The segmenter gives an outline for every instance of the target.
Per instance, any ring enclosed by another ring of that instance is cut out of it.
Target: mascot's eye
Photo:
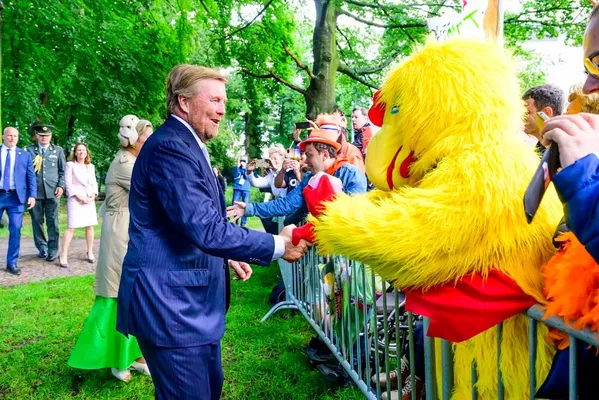
[[[393,114],[397,114],[399,111],[399,106],[395,105],[392,108],[390,113]]]

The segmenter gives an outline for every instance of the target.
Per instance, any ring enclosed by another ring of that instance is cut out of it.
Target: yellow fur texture
[[[319,220],[313,220],[319,250],[326,254],[342,254],[370,265],[374,271],[400,288],[420,288],[425,290],[431,286],[455,281],[473,272],[485,275],[492,269],[498,269],[514,279],[525,292],[543,304],[541,266],[553,255],[552,234],[563,212],[553,188],[548,191],[532,224],[527,223],[523,209],[523,194],[540,160],[534,149],[523,141],[520,134],[524,109],[512,57],[496,43],[465,39],[454,39],[443,43],[431,41],[391,72],[382,89],[382,102],[386,107],[383,127],[373,138],[368,148],[367,173],[379,190],[353,197],[342,195],[328,205]],[[486,366],[495,351],[492,340],[494,329],[456,347],[456,398],[469,391],[469,359],[475,359],[479,368],[479,399],[496,398],[496,385]],[[528,393],[528,376],[519,365],[527,365],[528,340],[524,327],[515,328],[518,316],[507,321],[504,333],[502,372],[510,387],[505,391],[515,395],[505,398],[521,399],[520,393]],[[410,151],[416,157],[407,179],[400,176],[399,165]],[[551,348],[540,346],[543,350],[541,375],[548,372]],[[392,190],[388,184],[387,169],[401,147],[392,176]],[[481,341],[480,336],[488,337],[488,342]]]

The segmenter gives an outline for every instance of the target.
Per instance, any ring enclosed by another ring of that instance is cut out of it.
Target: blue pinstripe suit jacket
[[[169,117],[146,142],[136,161],[132,176],[129,204],[130,219],[128,251],[124,260],[118,298],[117,329],[124,334],[132,334],[157,346],[172,347],[198,346],[219,341],[224,333],[224,320],[229,297],[229,273],[226,264],[228,258],[268,266],[274,251],[274,240],[271,235],[242,228],[227,221],[224,195],[192,132],[175,118]]]

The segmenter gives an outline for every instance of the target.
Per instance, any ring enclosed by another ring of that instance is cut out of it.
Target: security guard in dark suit
[[[53,261],[57,258],[59,239],[59,232],[58,211],[60,199],[64,192],[65,186],[64,172],[66,163],[64,152],[61,147],[50,144],[53,127],[49,125],[37,125],[32,128],[36,134],[38,143],[27,146],[26,150],[31,154],[37,181],[37,195],[35,207],[30,210],[35,244],[38,251],[38,257],[44,258],[48,261]],[[44,217],[47,224],[47,239],[44,231]]]

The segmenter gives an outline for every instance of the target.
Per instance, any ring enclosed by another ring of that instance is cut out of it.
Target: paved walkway
[[[91,274],[95,273],[96,263],[92,264],[86,261],[87,255],[87,248],[85,239],[79,238],[74,238],[69,251],[69,268],[61,268],[57,260],[53,262],[46,261],[37,257],[38,252],[35,246],[32,238],[22,238],[20,256],[18,265],[22,272],[19,276],[10,275],[6,270],[6,255],[8,243],[8,239],[3,237],[0,241],[0,286],[9,286],[59,277],[79,276]],[[98,258],[99,239],[95,239],[94,254]]]

